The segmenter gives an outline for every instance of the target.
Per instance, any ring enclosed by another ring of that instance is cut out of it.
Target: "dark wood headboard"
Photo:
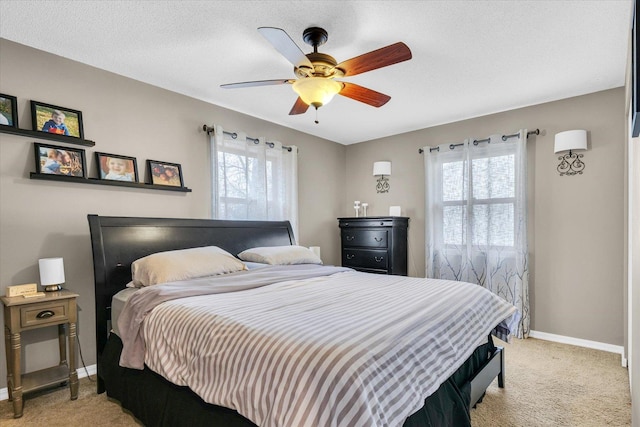
[[[105,391],[100,376],[100,365],[99,360],[108,339],[111,302],[113,295],[125,287],[131,280],[131,264],[135,260],[157,252],[215,245],[235,255],[244,250],[253,247],[295,245],[295,239],[289,221],[235,221],[219,220],[115,217],[88,215],[93,255],[95,287],[96,335],[98,366],[98,392]]]

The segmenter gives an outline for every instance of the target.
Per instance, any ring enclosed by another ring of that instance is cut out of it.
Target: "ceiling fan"
[[[304,114],[310,105],[317,109],[326,104],[337,94],[356,100],[375,107],[380,107],[389,101],[391,97],[376,91],[351,83],[334,79],[352,76],[408,60],[412,58],[411,51],[404,43],[400,42],[366,53],[339,63],[330,55],[318,52],[318,47],[327,41],[329,33],[320,27],[311,27],[303,31],[303,40],[313,47],[313,52],[305,54],[284,30],[271,27],[261,27],[257,30],[288,60],[294,65],[294,73],[298,79],[283,79],[242,82],[221,85],[222,88],[238,88],[273,85],[290,84],[299,96],[288,115]]]

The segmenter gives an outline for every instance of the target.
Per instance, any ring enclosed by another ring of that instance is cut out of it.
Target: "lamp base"
[[[45,292],[53,292],[58,291],[62,289],[62,286],[58,284],[53,284],[55,285],[48,285],[44,287]]]

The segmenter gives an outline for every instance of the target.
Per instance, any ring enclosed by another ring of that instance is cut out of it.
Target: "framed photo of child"
[[[71,109],[43,103],[31,100],[31,109],[33,130],[38,131],[69,136],[84,139],[82,115],[81,111]]]
[[[34,143],[34,147],[36,167],[36,172],[43,174],[62,175],[86,178],[86,170],[85,151],[81,149],[70,148],[38,143]]]
[[[5,94],[0,93],[0,126],[10,127],[14,128],[18,128],[17,102],[17,98],[13,96]]]
[[[164,162],[152,160],[147,160],[147,167],[151,181],[150,183],[156,185],[172,186],[177,187],[184,187],[182,172],[180,164]]]
[[[138,182],[138,171],[136,158],[132,157],[106,153],[99,152],[95,152],[96,160],[99,171],[99,178],[103,180],[111,180],[129,182]]]

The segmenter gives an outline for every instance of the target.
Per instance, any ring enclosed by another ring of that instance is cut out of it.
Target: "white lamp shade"
[[[373,173],[374,176],[383,175],[391,176],[391,162],[387,161],[377,161],[379,162],[374,162]]]
[[[41,286],[56,285],[64,283],[65,281],[63,258],[46,258],[39,260],[39,266]]]
[[[571,150],[587,150],[587,130],[571,130],[558,133],[555,136],[554,153]]]

